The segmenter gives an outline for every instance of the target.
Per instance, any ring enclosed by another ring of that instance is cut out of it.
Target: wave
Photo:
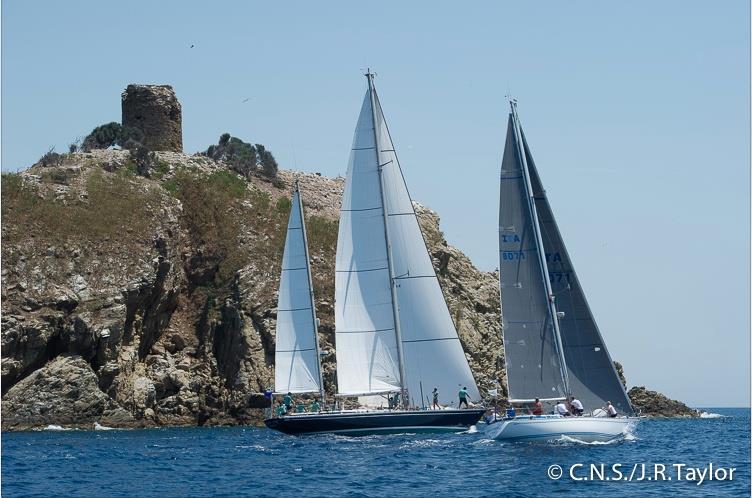
[[[709,412],[701,411],[700,414],[700,418],[712,419],[719,418],[725,418],[728,416],[720,414]]]
[[[66,431],[73,430],[75,429],[69,428],[67,428],[59,425],[55,425],[51,424],[40,430],[49,431]]]
[[[94,425],[94,430],[114,430],[114,428],[102,425],[97,422],[95,422]]]

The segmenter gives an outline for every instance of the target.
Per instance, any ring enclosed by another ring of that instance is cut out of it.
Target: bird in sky
[[[191,44],[190,48],[194,48],[194,44]]]

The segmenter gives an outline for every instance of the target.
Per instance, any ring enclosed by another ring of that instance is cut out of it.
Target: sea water
[[[330,435],[294,437],[259,428],[185,428],[138,430],[60,430],[52,425],[46,430],[2,434],[2,496],[169,497],[206,496],[288,496],[305,497],[341,495],[372,497],[411,496],[744,496],[750,495],[750,421],[748,409],[706,409],[706,417],[695,419],[642,420],[625,440],[610,444],[586,444],[570,439],[549,444],[500,442],[485,438],[482,426],[463,434],[374,436],[353,438]],[[690,468],[707,469],[712,464],[718,478],[718,468],[735,469],[731,478],[709,480],[707,470],[704,481],[686,479]],[[664,478],[653,479],[656,464],[665,466]],[[675,465],[682,465],[684,479],[679,480]],[[623,478],[613,471],[615,463]]]

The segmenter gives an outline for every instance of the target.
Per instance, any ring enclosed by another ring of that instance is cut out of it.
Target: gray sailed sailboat
[[[484,412],[484,408],[425,410],[426,397],[437,387],[441,405],[454,405],[460,388],[466,387],[471,399],[479,399],[479,394],[429,256],[373,83],[373,73],[367,75],[368,85],[355,132],[342,200],[336,257],[335,302],[337,375],[338,397],[365,397],[399,395],[401,407],[391,410],[348,410],[311,414],[293,414],[266,420],[267,426],[288,433],[328,432],[353,435],[379,433],[461,431],[476,423]],[[291,368],[283,363],[274,367],[286,369]]]
[[[529,405],[537,398],[545,402],[556,402],[574,395],[582,402],[587,412],[603,416],[567,417],[552,416],[522,417],[504,421],[493,429],[498,439],[550,439],[565,435],[587,440],[610,440],[622,435],[630,420],[623,417],[607,417],[602,408],[609,400],[620,414],[631,416],[634,412],[593,317],[565,246],[520,124],[515,101],[510,101],[511,108],[500,178],[499,240],[500,284],[509,401],[513,405]]]

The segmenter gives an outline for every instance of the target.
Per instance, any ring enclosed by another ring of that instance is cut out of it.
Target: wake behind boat
[[[287,414],[280,406],[280,416],[264,420],[267,427],[290,434],[319,433],[323,432],[356,435],[390,432],[463,431],[478,421],[485,410],[480,408],[425,410],[427,398],[436,388],[438,405],[452,405],[461,389],[471,399],[479,400],[480,396],[445,301],[421,232],[373,82],[374,75],[368,72],[368,85],[355,132],[341,205],[336,260],[335,299],[337,390],[339,398],[355,398],[397,394],[401,410],[361,410]],[[324,396],[304,219],[299,189],[296,185],[284,253],[279,297],[275,373],[275,392],[280,393],[318,393]]]
[[[489,427],[489,432],[495,439],[536,440],[557,439],[563,435],[587,441],[609,441],[623,436],[636,419],[630,417],[634,412],[593,317],[556,223],[520,124],[515,101],[511,100],[507,135],[500,176],[499,240],[501,302],[509,403],[529,410],[536,401],[554,403],[569,402],[573,394],[591,411],[601,413],[604,417],[586,417],[550,415],[507,417]],[[628,416],[614,417],[599,409],[610,403],[612,413]]]

